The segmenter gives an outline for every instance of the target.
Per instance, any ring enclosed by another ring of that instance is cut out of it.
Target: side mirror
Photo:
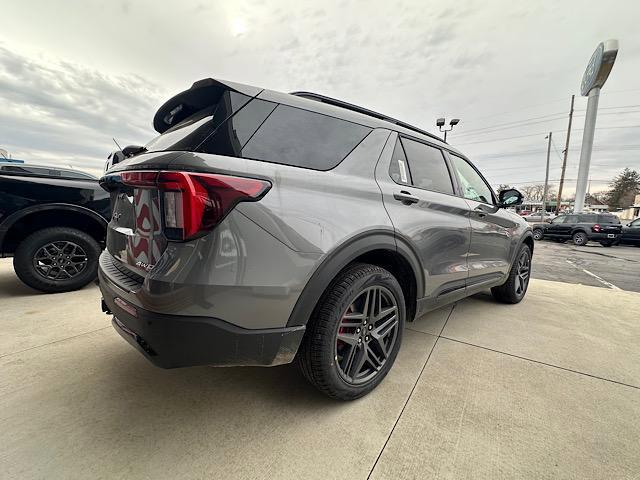
[[[499,207],[509,207],[523,204],[524,197],[518,190],[514,189],[506,189],[499,192]]]
[[[109,169],[118,163],[119,163],[125,159],[125,156],[122,151],[118,150],[113,152],[108,156],[107,161],[104,168],[104,172],[108,171]]]

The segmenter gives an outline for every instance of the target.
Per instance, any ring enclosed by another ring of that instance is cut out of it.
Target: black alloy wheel
[[[523,250],[520,255],[517,261],[516,280],[514,283],[515,293],[518,296],[523,296],[527,289],[530,277],[530,272],[531,262],[530,255],[528,250]]]
[[[33,288],[48,293],[65,292],[82,288],[97,278],[98,259],[101,252],[101,247],[95,239],[83,231],[69,227],[53,227],[43,229],[32,233],[22,240],[16,249],[13,261],[16,274],[24,283]]]
[[[528,244],[523,244],[520,248],[516,257],[512,265],[507,279],[503,284],[491,289],[492,294],[496,300],[504,303],[515,304],[520,302],[524,298],[527,291],[531,275],[532,257],[532,251]]]
[[[53,280],[59,280],[70,279],[76,277],[86,268],[88,260],[87,254],[82,247],[71,241],[60,241],[48,243],[37,250],[33,258],[33,265],[35,270],[46,279]]]
[[[336,276],[320,298],[312,315],[307,324],[305,335],[297,353],[296,361],[305,377],[317,388],[330,397],[342,400],[353,400],[369,393],[383,380],[393,365],[401,346],[406,314],[404,292],[397,279],[388,270],[371,264],[356,263],[348,266]]]
[[[582,246],[587,244],[588,239],[586,234],[583,232],[576,232],[575,234],[574,232],[572,239],[574,244],[578,246]]]
[[[382,286],[371,286],[361,291],[347,308],[342,317],[336,334],[335,349],[336,366],[341,377],[347,382],[353,385],[364,384],[378,373],[385,364],[393,348],[398,337],[398,306],[394,296],[388,289]]]

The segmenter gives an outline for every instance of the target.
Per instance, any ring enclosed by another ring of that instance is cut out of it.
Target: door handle
[[[419,202],[420,199],[406,191],[402,191],[399,193],[394,193],[393,195],[394,199],[395,199],[402,202],[403,204],[408,205],[414,204]]]

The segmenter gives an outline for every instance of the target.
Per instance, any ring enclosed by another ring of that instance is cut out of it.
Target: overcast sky
[[[216,77],[282,91],[311,90],[377,110],[434,132],[436,117],[458,117],[463,119],[448,139],[470,157],[495,185],[543,182],[547,131],[553,131],[551,180],[559,178],[561,152],[564,146],[571,93],[578,94],[581,76],[598,42],[615,37],[621,42],[617,62],[602,93],[591,168],[592,191],[600,190],[624,167],[640,168],[640,1],[427,1],[237,1],[219,2],[101,1],[0,1],[3,22],[0,31],[0,145],[16,158],[69,165],[98,173],[116,138],[120,144],[144,144],[155,135],[151,123],[155,110],[168,97],[190,86],[197,78]],[[587,99],[577,96],[567,175],[569,191],[574,189]]]

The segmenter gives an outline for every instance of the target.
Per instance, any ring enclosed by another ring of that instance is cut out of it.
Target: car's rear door
[[[453,178],[442,150],[436,146],[392,133],[376,168],[376,179],[382,192],[384,204],[398,237],[409,243],[419,256],[425,274],[425,292],[418,292],[418,297],[429,297],[435,304],[463,297],[468,273],[467,258],[470,241],[470,226],[468,206],[464,200],[455,195]]]
[[[468,258],[469,276],[467,283],[467,291],[471,286],[475,289],[498,281],[510,270],[511,260],[514,247],[517,241],[513,233],[517,231],[518,222],[513,213],[498,207],[496,198],[490,186],[473,165],[463,157],[454,154],[450,154],[451,163],[457,176],[460,192],[469,208],[472,231],[470,247]]]

